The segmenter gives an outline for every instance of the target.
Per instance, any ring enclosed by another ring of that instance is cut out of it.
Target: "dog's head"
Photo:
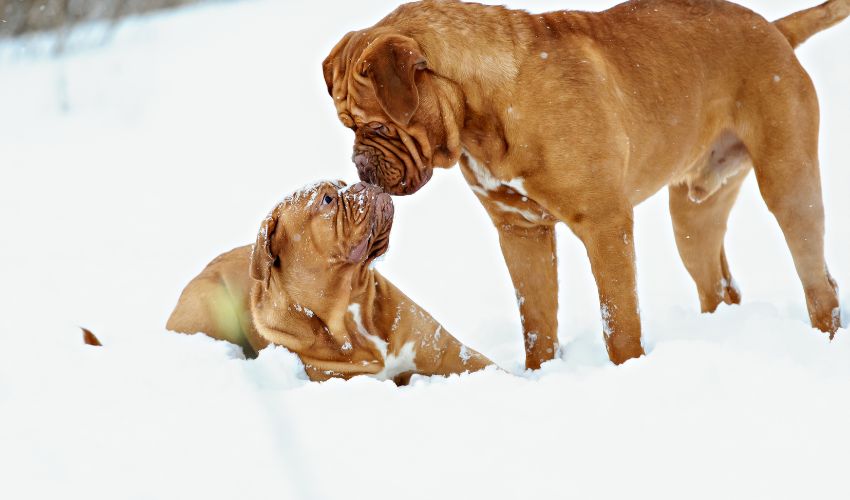
[[[340,122],[356,132],[353,159],[361,180],[378,185],[392,195],[413,194],[431,178],[434,167],[450,167],[458,161],[460,149],[454,112],[441,98],[448,84],[432,73],[422,49],[414,38],[389,31],[385,28],[374,28],[348,34],[337,44],[323,63],[323,72],[328,91],[334,101]]]
[[[267,286],[274,277],[298,276],[301,283],[315,278],[319,283],[330,272],[339,272],[340,268],[366,265],[387,251],[394,211],[391,197],[379,188],[361,182],[348,187],[343,181],[319,183],[302,189],[286,197],[263,221],[252,252],[250,269],[251,277]]]

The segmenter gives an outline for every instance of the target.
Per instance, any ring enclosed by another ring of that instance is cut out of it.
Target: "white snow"
[[[469,351],[468,347],[464,345],[460,347],[459,353],[459,357],[464,364],[467,364],[472,355]]]
[[[386,2],[252,1],[221,2],[128,22],[102,47],[93,35],[64,58],[48,57],[39,38],[26,45],[0,41],[0,435],[0,499],[365,498],[529,498],[848,498],[847,455],[850,445],[850,332],[843,328],[832,342],[809,326],[803,292],[782,235],[750,178],[732,215],[726,249],[731,271],[742,290],[743,305],[701,316],[695,289],[676,252],[664,190],[637,208],[634,233],[646,357],[614,368],[605,354],[597,293],[583,246],[559,226],[559,358],[533,374],[522,371],[524,349],[515,296],[492,224],[457,168],[436,173],[428,185],[412,197],[398,198],[390,252],[377,268],[461,340],[506,368],[447,378],[415,377],[405,389],[367,377],[309,383],[297,358],[283,348],[267,348],[257,360],[245,361],[236,347],[204,337],[166,333],[163,326],[183,287],[217,254],[254,241],[260,221],[284,194],[323,177],[357,181],[350,159],[353,134],[339,124],[321,74],[321,60],[345,32],[371,25],[393,8]],[[797,53],[815,83],[821,103],[821,164],[826,213],[826,253],[832,274],[845,291],[850,287],[850,168],[850,58],[850,20],[806,41]],[[742,3],[773,19],[819,3],[814,0],[747,0]],[[615,1],[510,1],[511,6],[600,10]],[[78,324],[92,329],[106,346],[99,349],[82,345]]]
[[[314,312],[310,309],[307,307],[296,303],[294,306],[297,312],[302,312],[307,316],[311,318],[314,316]]]
[[[608,303],[603,303],[600,307],[600,313],[602,325],[603,333],[607,339],[609,337],[613,334],[613,329],[610,323],[611,319],[611,312]]]

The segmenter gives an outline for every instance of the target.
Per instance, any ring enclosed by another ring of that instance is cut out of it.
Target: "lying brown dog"
[[[167,324],[169,331],[204,334],[241,345],[250,357],[270,343],[284,346],[299,355],[312,381],[366,374],[381,379],[405,380],[410,374],[445,375],[479,370],[492,363],[486,357],[460,343],[428,314],[369,265],[387,250],[393,215],[392,198],[375,187],[360,183],[346,188],[344,183],[323,182],[295,192],[278,205],[262,223],[255,245],[239,247],[214,259],[184,290]]]
[[[378,184],[392,194],[411,194],[427,183],[434,167],[449,167],[460,161],[463,174],[494,222],[519,302],[525,339],[527,367],[534,368],[554,356],[557,345],[557,273],[554,224],[564,221],[585,244],[598,288],[609,358],[616,364],[643,354],[633,240],[633,207],[667,185],[679,254],[697,286],[703,312],[714,311],[720,303],[739,303],[740,297],[729,270],[723,244],[727,220],[745,176],[754,169],[762,195],[783,230],[805,292],[812,326],[833,334],[839,327],[837,285],[828,273],[824,257],[824,218],[818,162],[818,104],[813,84],[793,53],[795,45],[850,15],[850,0],[835,0],[772,23],[737,4],[716,0],[635,0],[598,13],[562,11],[536,15],[499,7],[450,1],[419,1],[401,6],[371,28],[346,34],[323,63],[325,80],[341,122],[355,131],[354,160],[361,179]]]

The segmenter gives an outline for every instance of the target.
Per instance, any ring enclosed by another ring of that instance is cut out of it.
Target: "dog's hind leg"
[[[839,327],[839,303],[836,283],[829,274],[824,256],[824,215],[818,157],[818,138],[819,112],[814,87],[801,67],[798,73],[774,77],[774,98],[753,110],[757,115],[749,118],[759,126],[751,126],[751,136],[744,139],[751,156],[762,197],[780,225],[793,258],[798,275],[803,285],[812,326],[833,335]]]
[[[696,202],[687,184],[669,185],[669,206],[678,250],[684,265],[696,284],[702,312],[714,312],[720,303],[739,304],[741,300],[740,292],[734,283],[728,265],[725,253],[724,242],[729,215],[750,168],[743,168],[729,178],[707,198]]]

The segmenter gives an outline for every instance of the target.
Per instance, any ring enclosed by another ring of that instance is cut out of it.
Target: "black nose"
[[[373,164],[370,157],[364,153],[359,152],[354,154],[352,159],[358,171],[358,174],[361,180],[367,182],[374,184],[376,183],[376,169]]]

